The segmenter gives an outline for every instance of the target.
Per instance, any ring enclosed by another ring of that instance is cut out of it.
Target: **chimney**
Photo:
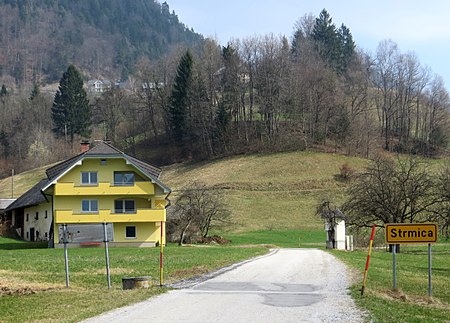
[[[90,148],[90,144],[89,140],[83,140],[81,141],[80,152],[83,153],[89,150]]]

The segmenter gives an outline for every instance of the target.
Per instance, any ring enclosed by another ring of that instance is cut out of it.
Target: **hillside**
[[[2,80],[8,87],[13,84],[50,83],[57,81],[70,63],[77,65],[85,75],[96,77],[108,77],[113,80],[130,73],[139,59],[143,57],[154,59],[168,52],[171,47],[181,44],[192,46],[201,41],[202,37],[186,27],[170,9],[166,1],[162,4],[154,0],[117,0],[99,1],[39,0],[35,1],[23,0],[0,0],[0,65],[2,69]]]
[[[322,228],[323,224],[314,214],[317,202],[324,196],[328,196],[338,200],[342,197],[345,184],[335,178],[341,166],[346,163],[356,170],[361,169],[365,166],[367,160],[339,155],[314,152],[289,152],[274,154],[262,154],[234,157],[204,163],[186,164],[175,164],[164,168],[161,179],[173,189],[173,193],[170,198],[175,199],[178,191],[194,180],[204,182],[206,185],[221,188],[224,194],[225,202],[232,212],[231,226],[218,228],[222,231],[241,232],[278,229],[291,230],[317,230]],[[24,192],[44,176],[44,167],[15,176],[15,197]],[[11,195],[11,178],[5,178],[0,183],[0,197],[8,199]]]

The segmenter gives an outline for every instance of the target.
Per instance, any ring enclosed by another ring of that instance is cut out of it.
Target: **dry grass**
[[[0,270],[0,296],[11,295],[28,295],[53,290],[57,290],[61,289],[65,287],[65,285],[50,283],[46,282],[40,283],[36,282],[32,282],[21,279],[16,276],[17,273],[13,271]]]
[[[45,172],[46,169],[53,165],[48,165],[42,167],[21,173],[14,176],[14,198],[17,198],[24,193],[29,189],[36,184],[42,179],[46,177]],[[11,198],[12,194],[12,177],[8,177],[0,180],[0,198]]]
[[[224,194],[224,200],[232,214],[231,222],[220,228],[221,231],[242,232],[260,230],[300,230],[323,229],[323,223],[315,214],[315,209],[320,199],[326,196],[336,201],[342,201],[346,184],[336,179],[342,165],[346,163],[353,169],[360,170],[367,164],[367,160],[334,154],[311,152],[289,152],[274,154],[265,154],[235,157],[198,164],[177,164],[164,168],[161,179],[175,191],[171,199],[176,199],[177,191],[193,181],[200,181],[209,186],[221,189]]]

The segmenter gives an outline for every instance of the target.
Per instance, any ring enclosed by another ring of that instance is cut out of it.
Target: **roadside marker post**
[[[164,223],[165,222],[161,221],[160,230],[161,231],[160,236],[160,287],[164,286],[163,285],[163,253],[164,249],[163,244],[163,239]]]
[[[438,227],[436,223],[412,223],[408,224],[402,223],[385,224],[386,243],[393,246],[392,250],[393,258],[393,289],[397,289],[396,274],[396,251],[398,244],[424,243],[428,243],[428,296],[432,297],[432,270],[431,247],[431,243],[437,242],[438,232]]]
[[[363,281],[363,285],[361,289],[361,296],[363,296],[365,288],[368,271],[370,261],[370,257],[373,244],[374,237],[375,233],[376,226],[375,223],[372,227],[372,229],[370,239],[369,248],[367,257],[366,262],[364,276]]]

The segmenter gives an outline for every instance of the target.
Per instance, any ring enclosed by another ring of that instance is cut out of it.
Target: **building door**
[[[35,230],[34,228],[30,228],[30,241],[34,242],[35,240]]]

